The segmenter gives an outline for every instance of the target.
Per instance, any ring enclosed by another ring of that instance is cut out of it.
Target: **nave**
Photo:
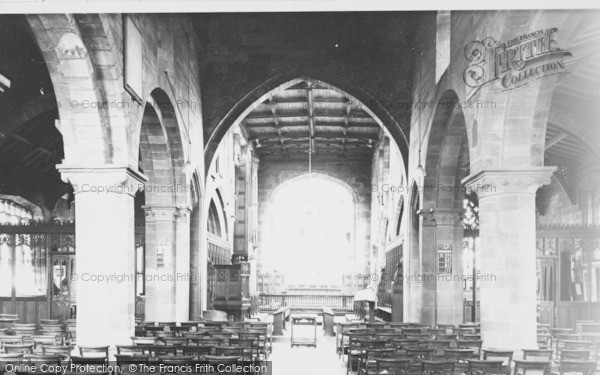
[[[0,14],[0,284],[0,356],[10,362],[57,354],[51,360],[69,363],[143,360],[147,362],[272,361],[274,372],[386,373],[376,367],[390,361],[403,373],[505,373],[566,372],[572,361],[579,373],[597,372],[600,325],[600,202],[600,96],[600,11],[550,10],[279,13],[119,13],[117,7],[109,13]],[[294,345],[295,334],[316,332],[316,348]],[[489,364],[491,354],[504,360]]]

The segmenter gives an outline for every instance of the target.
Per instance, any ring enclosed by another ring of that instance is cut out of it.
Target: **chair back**
[[[213,352],[213,346],[204,346],[188,345],[184,345],[179,348],[181,349],[184,356],[193,356],[199,358],[203,357],[207,355],[211,355]]]
[[[42,353],[46,355],[59,355],[63,357],[63,359],[64,359],[68,358],[73,350],[73,346],[50,345],[49,345],[43,345],[41,346],[42,350]]]
[[[157,338],[155,337],[141,336],[133,336],[131,338],[133,345],[137,346],[152,345],[156,345],[157,343]]]
[[[55,355],[33,354],[26,354],[23,356],[23,360],[32,364],[36,364],[43,365],[41,364],[56,366],[60,366],[62,362],[62,359],[60,355]]]
[[[468,361],[467,374],[472,375],[477,375],[498,374],[502,373],[503,360],[477,360],[473,359]]]
[[[559,372],[561,375],[567,373],[578,373],[584,375],[590,375],[594,374],[597,370],[597,363],[594,361],[573,361],[566,360],[560,361],[559,368]]]
[[[495,350],[483,349],[483,360],[490,361],[501,360],[503,366],[509,366],[511,365],[514,353],[513,351],[499,350]]]
[[[589,361],[590,359],[590,354],[591,354],[589,350],[581,349],[563,349],[561,350],[560,351],[560,360],[571,360],[576,361],[574,360],[583,361]]]
[[[481,351],[483,341],[481,340],[457,340],[456,343],[457,348],[474,349],[476,354],[479,355]]]
[[[118,356],[119,355],[136,356],[142,356],[147,352],[144,347],[145,346],[127,345],[117,345],[116,347]]]
[[[150,362],[150,357],[147,355],[135,354],[131,355],[125,354],[116,354],[115,356],[116,362],[118,367],[122,369],[127,369],[130,365],[147,364]]]
[[[109,355],[109,346],[79,346],[79,353],[81,357],[86,357],[103,358],[107,359]]]
[[[553,350],[551,349],[523,349],[523,359],[526,360],[530,359],[531,360],[544,360],[551,361],[552,359],[553,354]]]
[[[436,374],[434,375],[443,374],[453,374],[454,372],[455,363],[453,361],[437,360],[421,360],[421,374]]]
[[[405,375],[408,371],[409,364],[411,363],[411,359],[399,357],[399,358],[375,358],[376,366],[376,374],[380,374],[384,373],[390,375]]]
[[[3,346],[6,354],[33,354],[33,350],[34,346],[33,344],[6,344]]]

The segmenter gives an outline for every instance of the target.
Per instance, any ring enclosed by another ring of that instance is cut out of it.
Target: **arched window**
[[[211,200],[209,207],[208,217],[207,230],[211,233],[220,237],[222,235],[221,228],[221,224],[219,218],[218,212],[214,200]]]

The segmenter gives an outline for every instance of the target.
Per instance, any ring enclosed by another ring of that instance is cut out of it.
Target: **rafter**
[[[315,152],[316,148],[316,143],[314,138],[315,134],[314,113],[314,99],[313,95],[312,86],[308,85],[310,86],[306,89],[307,95],[308,106],[309,116],[309,122],[310,140],[309,140],[312,152]]]
[[[545,150],[547,150],[558,143],[564,139],[569,135],[563,132],[560,132],[547,141],[545,146]]]

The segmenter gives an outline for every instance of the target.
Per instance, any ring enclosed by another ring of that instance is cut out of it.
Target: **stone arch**
[[[257,106],[266,99],[271,92],[285,89],[305,80],[316,81],[321,85],[349,97],[357,103],[361,103],[365,111],[375,119],[382,128],[387,129],[399,147],[403,160],[405,171],[407,170],[409,142],[405,131],[406,127],[402,127],[379,101],[364,90],[341,78],[331,77],[324,81],[295,73],[283,73],[275,76],[260,85],[243,97],[220,121],[209,136],[205,146],[205,165],[209,167],[220,142],[228,130],[239,123]]]
[[[60,120],[59,129],[64,139],[65,163],[79,164],[85,161],[88,165],[113,163],[121,156],[119,152],[127,150],[127,138],[120,134],[114,134],[109,119],[116,114],[111,113],[105,104],[111,101],[123,99],[121,90],[114,87],[113,78],[122,76],[117,65],[118,55],[116,42],[105,17],[95,14],[75,16],[70,14],[56,15],[32,15],[25,16],[45,60],[54,87]],[[61,40],[67,37],[79,41],[82,47],[75,55],[61,49]],[[96,74],[102,70],[102,75]],[[113,77],[104,79],[99,77]]]
[[[462,247],[463,237],[461,216],[466,189],[462,186],[462,180],[468,175],[470,147],[466,122],[458,96],[454,91],[448,90],[440,96],[430,127],[426,149],[423,194],[423,219],[421,223],[422,239],[421,244],[421,258],[424,273],[434,274],[451,272],[462,269]],[[462,321],[463,310],[462,305],[462,290],[453,283],[440,282],[435,279],[423,283],[422,321],[435,323],[454,324]],[[444,266],[440,265],[440,259],[444,259]]]
[[[161,88],[154,89],[145,104],[143,114],[139,126],[139,147],[137,147],[139,166],[150,179],[146,191],[147,204],[152,203],[170,204],[178,206],[189,206],[190,198],[187,178],[183,172],[184,160],[182,141],[174,108],[167,94]]]
[[[432,121],[426,148],[425,166],[426,174],[424,180],[423,207],[428,208],[432,207],[449,209],[459,207],[462,201],[461,192],[464,196],[461,180],[466,176],[469,167],[470,153],[468,134],[464,115],[459,105],[459,99],[454,91],[449,90],[442,95]]]

